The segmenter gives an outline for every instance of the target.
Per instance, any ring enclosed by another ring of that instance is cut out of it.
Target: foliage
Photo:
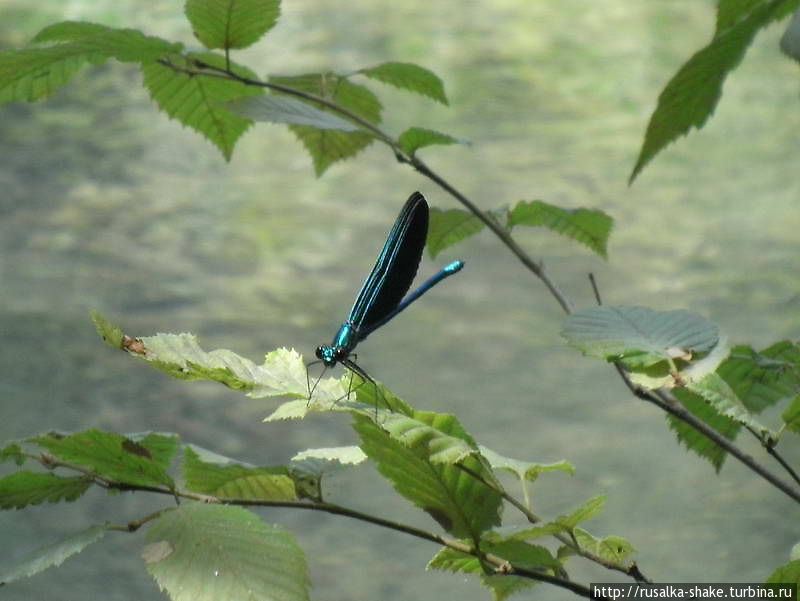
[[[55,567],[113,531],[147,530],[141,556],[150,575],[173,600],[308,599],[310,586],[305,553],[289,530],[265,522],[247,507],[284,507],[347,516],[437,544],[429,568],[476,575],[498,600],[543,581],[588,597],[589,589],[571,579],[565,564],[577,557],[644,583],[648,580],[631,557],[636,550],[624,536],[591,534],[584,524],[602,513],[608,498],[596,495],[567,513],[546,517],[534,513],[530,490],[547,484],[544,474],[576,471],[570,462],[545,463],[505,457],[480,444],[454,416],[417,409],[366,375],[321,379],[312,384],[302,358],[295,350],[275,349],[259,364],[228,349],[204,350],[191,333],[131,336],[98,313],[91,314],[98,334],[108,343],[172,377],[187,381],[210,380],[253,398],[287,397],[265,420],[301,419],[324,412],[349,417],[358,445],[302,451],[283,464],[258,466],[219,456],[168,433],[124,434],[92,429],[70,434],[52,432],[5,444],[0,457],[14,471],[0,479],[0,510],[79,501],[91,490],[147,492],[166,502],[155,513],[119,525],[97,524],[40,549],[0,572],[0,585]],[[396,137],[381,129],[384,105],[370,85],[385,84],[443,105],[450,104],[440,77],[414,63],[391,61],[343,73],[329,71],[264,77],[231,59],[231,52],[254,45],[274,27],[281,13],[279,0],[187,0],[184,11],[203,52],[131,29],[68,20],[43,28],[27,48],[0,52],[0,102],[31,102],[49,97],[84,68],[114,60],[139,66],[149,96],[161,111],[204,136],[230,161],[239,138],[257,121],[286,124],[311,156],[317,176],[336,162],[353,157],[374,143],[386,144],[396,158],[454,195],[467,209],[432,210],[427,245],[432,256],[489,228],[547,287],[569,314],[561,331],[566,341],[585,355],[613,363],[633,394],[664,409],[679,441],[719,470],[730,453],[762,477],[765,471],[733,443],[746,430],[774,457],[782,438],[800,432],[800,350],[794,341],[781,341],[759,352],[746,345],[731,346],[716,324],[691,311],[603,305],[575,312],[540,263],[530,259],[511,236],[516,226],[545,227],[607,259],[613,219],[598,209],[568,209],[537,200],[480,211],[416,155],[423,148],[464,143],[455,136],[407,123]],[[680,69],[663,91],[649,125],[631,179],[666,145],[707,121],[720,98],[723,83],[762,28],[796,8],[800,0],[724,0],[719,3],[715,37]],[[337,470],[360,470],[369,464],[430,521],[427,530],[326,501],[325,475]],[[768,581],[798,581],[795,556]],[[779,406],[780,426],[763,425],[760,412]],[[522,502],[505,487],[502,476],[511,474],[522,488]],[[799,493],[770,474],[765,479],[800,503]],[[791,466],[778,459],[796,483],[800,481]]]

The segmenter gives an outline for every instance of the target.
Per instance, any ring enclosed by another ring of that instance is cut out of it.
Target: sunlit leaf
[[[573,475],[575,472],[575,468],[570,462],[563,460],[559,462],[546,464],[532,462],[528,462],[505,457],[484,446],[478,445],[482,455],[489,463],[493,469],[506,471],[514,474],[522,480],[535,481],[542,472],[563,471]]]
[[[186,0],[185,13],[192,26],[195,37],[209,49],[237,49],[246,48],[257,41],[276,24],[280,13],[280,0]]]
[[[366,460],[367,458],[363,451],[357,446],[345,446],[339,447],[318,448],[308,449],[297,454],[292,459],[292,461],[300,461],[311,458],[319,459],[323,459],[327,461],[335,461],[342,464],[356,465]]]
[[[449,135],[434,130],[418,127],[410,127],[403,132],[398,138],[398,142],[403,151],[411,155],[413,155],[418,149],[434,145],[442,145],[467,144],[467,142]]]
[[[590,499],[572,513],[566,516],[561,516],[557,519],[557,523],[563,526],[569,530],[574,529],[578,524],[591,519],[600,514],[604,510],[607,497],[603,495]]]
[[[440,252],[480,232],[486,226],[475,215],[462,209],[441,210],[436,208],[430,208],[428,237],[426,246],[431,257],[435,258]]]
[[[184,502],[181,506],[162,515],[148,528],[143,556],[148,570],[161,588],[167,592],[172,601],[219,601],[225,599],[234,599],[270,601],[307,601],[310,587],[304,553],[289,532],[278,526],[267,524],[254,514],[240,507]]]
[[[191,447],[185,447],[184,452],[184,460],[182,469],[186,487],[190,490],[223,499],[227,498],[271,500],[293,500],[298,498],[291,478],[286,467],[266,468],[252,468],[238,464],[220,465],[203,461]]]
[[[582,528],[575,528],[573,533],[578,544],[581,548],[599,557],[620,567],[624,567],[624,560],[637,550],[632,545],[626,538],[616,536],[610,536],[599,539],[594,536]]]
[[[720,31],[709,44],[692,56],[675,74],[659,95],[658,104],[650,119],[640,152],[630,177],[631,182],[654,156],[679,137],[686,134],[693,128],[701,128],[714,111],[721,95],[722,86],[728,74],[740,63],[757,32],[771,22],[782,8],[788,4],[787,0],[773,0],[769,2],[762,2],[745,16]]]
[[[387,62],[358,71],[366,76],[405,90],[425,95],[447,106],[448,102],[441,79],[431,71],[412,63]]]
[[[510,212],[508,218],[508,228],[520,225],[544,227],[552,231],[581,243],[600,256],[607,259],[607,244],[613,224],[613,219],[602,211],[594,209],[565,209],[540,201],[521,201]]]
[[[747,409],[729,385],[716,373],[711,373],[699,380],[687,383],[686,388],[705,399],[721,415],[733,419],[762,433],[769,433],[770,429],[761,424]]]
[[[251,120],[242,117],[225,108],[226,103],[239,99],[264,94],[261,88],[224,78],[191,75],[158,63],[150,63],[142,66],[145,86],[151,97],[168,116],[193,129],[204,136],[220,150],[226,159],[230,160],[236,142],[252,124]],[[215,54],[204,53],[187,55],[178,66],[198,70],[203,63],[220,69],[226,66],[225,58]],[[256,80],[256,75],[247,68],[231,63],[229,68],[240,76]]]

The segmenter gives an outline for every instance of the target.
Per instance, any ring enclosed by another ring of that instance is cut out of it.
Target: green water
[[[256,464],[281,463],[303,448],[354,443],[353,432],[341,417],[319,416],[298,424],[261,424],[274,402],[248,399],[213,384],[176,382],[100,344],[86,315],[94,307],[123,325],[130,334],[193,331],[206,348],[225,347],[255,359],[276,346],[294,347],[307,355],[337,329],[405,197],[419,188],[434,206],[455,206],[452,200],[376,146],[316,180],[299,144],[281,126],[258,126],[243,139],[229,165],[206,143],[150,108],[134,68],[113,66],[78,76],[71,87],[45,103],[0,107],[0,139],[5,147],[0,206],[0,328],[2,361],[3,440],[51,429],[174,430],[185,439]],[[780,26],[763,33],[725,88],[723,101],[706,129],[680,141],[654,160],[631,189],[626,185],[654,99],[668,78],[711,35],[713,2],[539,2],[388,3],[360,0],[342,5],[309,0],[285,4],[283,19],[267,40],[240,59],[258,72],[285,74],[331,68],[343,71],[388,60],[418,61],[443,77],[452,105],[446,109],[383,87],[375,88],[387,102],[386,128],[396,134],[408,125],[429,126],[472,141],[472,146],[423,150],[428,163],[485,209],[536,198],[568,207],[601,208],[617,220],[608,263],[548,233],[520,230],[518,239],[580,307],[593,303],[586,273],[595,272],[607,302],[696,310],[717,322],[733,341],[763,345],[800,334],[796,160],[798,72],[777,50]],[[779,521],[794,508],[777,492],[731,461],[720,475],[678,446],[659,412],[631,398],[611,370],[564,348],[558,335],[563,316],[547,292],[486,233],[420,268],[426,276],[456,256],[468,266],[358,348],[365,368],[419,408],[456,412],[476,439],[504,454],[534,461],[571,460],[577,474],[544,476],[533,493],[537,512],[552,517],[599,493],[610,495],[605,515],[587,525],[593,533],[627,535],[638,549],[637,562],[647,575],[660,581],[760,581],[785,560],[798,535]],[[462,578],[422,571],[435,549],[426,543],[339,518],[286,511],[263,511],[265,519],[289,525],[309,554],[316,599],[486,599],[488,594]],[[142,535],[114,535],[57,569],[3,589],[2,599],[162,599],[138,559]],[[158,507],[161,500],[136,494],[110,498],[98,492],[75,505],[0,514],[0,562],[101,520],[124,523]],[[174,6],[131,2],[40,2],[35,14],[20,0],[11,0],[2,39],[19,46],[40,27],[60,19],[81,18],[190,40]],[[395,497],[373,469],[333,477],[329,499],[434,530],[436,524]],[[570,573],[577,581],[619,580],[616,575],[575,561]],[[542,586],[527,597],[572,598]],[[741,443],[774,470],[757,447]]]

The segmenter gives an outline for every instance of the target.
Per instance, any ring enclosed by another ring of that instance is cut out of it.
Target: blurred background
[[[74,431],[94,427],[122,432],[167,431],[220,453],[259,465],[281,464],[305,448],[355,443],[344,415],[318,415],[299,423],[261,423],[279,401],[249,399],[212,383],[179,383],[101,344],[87,316],[95,308],[134,335],[191,331],[205,349],[229,348],[256,361],[274,347],[294,347],[308,357],[338,329],[406,196],[419,188],[434,207],[455,207],[454,201],[377,145],[316,179],[308,157],[286,127],[261,124],[242,138],[229,164],[203,139],[157,112],[142,89],[136,67],[113,63],[80,72],[67,87],[43,103],[0,106],[0,271],[1,441],[50,430]],[[536,198],[566,207],[599,208],[616,218],[608,263],[547,231],[515,229],[519,242],[546,267],[578,308],[594,304],[587,273],[595,273],[607,303],[691,309],[715,321],[733,342],[761,346],[800,335],[800,284],[795,263],[800,250],[797,163],[799,69],[777,50],[783,23],[761,34],[727,85],[711,123],[656,157],[631,188],[626,184],[658,93],[678,67],[711,38],[715,2],[525,1],[443,3],[284,1],[282,20],[263,42],[233,57],[262,75],[351,70],[389,60],[417,62],[442,76],[452,105],[447,108],[369,81],[386,105],[384,128],[395,134],[414,124],[471,140],[473,146],[426,149],[422,158],[485,210]],[[358,348],[360,365],[418,408],[455,413],[480,442],[507,456],[542,462],[569,459],[578,472],[542,475],[533,492],[534,510],[550,519],[601,493],[609,495],[606,513],[586,525],[593,534],[628,536],[643,573],[662,582],[763,581],[788,555],[799,535],[782,521],[795,505],[731,459],[720,472],[677,445],[660,412],[631,397],[610,368],[565,347],[559,335],[563,315],[554,301],[493,237],[486,232],[434,260],[423,260],[422,276],[456,257],[466,260],[466,268]],[[316,599],[486,599],[489,593],[465,578],[422,569],[437,549],[425,542],[340,517],[266,509],[260,516],[291,528],[308,554]],[[2,600],[103,598],[107,601],[163,599],[139,558],[143,534],[113,534],[61,567],[3,588]],[[20,47],[47,24],[73,18],[136,29],[195,45],[179,4],[120,0],[4,0],[0,34],[2,48]],[[0,513],[0,563],[14,561],[30,550],[104,520],[123,524],[165,504],[142,493],[110,497],[96,491],[78,503]],[[435,523],[395,495],[370,466],[330,477],[328,499],[436,531]],[[581,582],[625,580],[618,575],[574,560],[570,575]],[[528,598],[567,599],[573,596],[543,585]],[[777,473],[778,468],[742,435],[742,445]],[[784,454],[795,463],[799,446],[788,444]],[[509,523],[524,521],[508,509]]]

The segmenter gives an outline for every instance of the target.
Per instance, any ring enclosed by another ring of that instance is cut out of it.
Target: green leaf
[[[761,3],[744,17],[718,33],[710,43],[691,57],[672,78],[659,95],[658,104],[649,121],[643,144],[629,180],[633,181],[648,162],[665,147],[679,137],[688,133],[692,127],[700,129],[714,111],[721,95],[722,86],[728,74],[739,64],[757,32],[771,22],[782,7],[788,4],[787,0],[774,0]]]
[[[55,503],[63,501],[73,501],[80,497],[92,484],[91,479],[84,476],[67,478],[48,473],[38,473],[27,471],[20,471],[0,479],[0,509],[21,509],[29,505],[36,505],[44,502]]]
[[[263,89],[227,79],[186,74],[156,63],[142,65],[144,84],[153,100],[168,116],[193,129],[204,136],[220,150],[226,159],[230,160],[236,142],[251,125],[251,121],[233,113],[225,107],[226,103],[239,99],[263,94]],[[226,67],[225,58],[214,54],[188,54],[186,68],[197,68],[205,64],[220,68]],[[256,75],[247,68],[231,63],[229,68],[238,75],[256,81]]]
[[[368,77],[399,88],[426,96],[445,105],[449,104],[445,93],[443,84],[440,78],[429,70],[412,63],[387,62],[358,71]]]
[[[455,437],[467,442],[471,440],[454,418],[430,413],[413,412],[413,418],[431,428],[420,427],[418,432],[402,426],[409,424],[398,419],[389,425],[402,438],[402,442],[366,416],[354,414],[355,420],[354,427],[362,441],[361,448],[377,465],[378,469],[392,484],[397,491],[433,517],[443,528],[454,536],[474,538],[487,529],[500,523],[501,497],[494,488],[484,482],[495,483],[491,472],[475,455],[466,456],[459,464],[439,463],[432,460],[451,460],[460,454],[447,437]],[[433,429],[438,430],[440,435],[434,435]]]
[[[715,324],[696,314],[684,310],[668,311],[655,311],[644,307],[598,306],[574,313],[566,319],[562,334],[570,344],[581,350],[584,354],[609,360],[621,360],[630,368],[648,367],[662,361],[683,356],[687,353],[701,353],[711,351],[719,341],[719,333]]]
[[[309,126],[324,130],[330,129],[351,132],[360,130],[355,125],[328,112],[323,111],[307,103],[288,97],[273,95],[261,95],[255,97],[240,99],[229,103],[225,106],[233,112],[250,120]]]
[[[785,424],[787,429],[796,433],[800,433],[800,395],[797,395],[793,400],[789,407],[781,413],[781,417]]]
[[[15,462],[16,465],[20,466],[24,464],[27,458],[22,449],[18,444],[12,443],[0,449],[0,463],[11,460]]]
[[[517,225],[536,226],[544,227],[552,231],[581,243],[600,256],[607,259],[607,244],[613,224],[613,219],[602,211],[581,208],[577,209],[565,209],[540,201],[521,201],[511,210],[508,220],[508,227],[512,228]]]
[[[733,349],[730,357],[719,367],[718,372],[731,387],[749,410],[758,413],[786,399],[790,399],[800,392],[800,348],[790,341],[781,341],[759,352],[747,346],[738,346]]]
[[[479,448],[482,455],[489,463],[493,469],[506,471],[516,475],[520,480],[535,481],[542,472],[563,471],[568,473],[574,475],[575,469],[571,463],[565,460],[559,462],[546,464],[522,461],[503,456],[486,447],[479,445]]]
[[[147,455],[151,459],[164,470],[168,469],[177,452],[180,441],[180,437],[176,434],[163,434],[148,432],[150,433],[142,433],[128,434],[127,438],[140,444],[147,451]]]
[[[508,538],[522,540],[534,540],[534,539],[552,535],[561,532],[567,531],[568,529],[565,525],[559,522],[549,522],[543,525],[524,529],[511,534]]]
[[[181,334],[160,334],[137,339],[141,345],[141,352],[132,354],[137,357],[145,360],[158,369],[176,378],[188,380],[211,380],[219,382],[235,390],[241,390],[253,398],[287,395],[303,398],[301,406],[308,407],[308,382],[306,369],[301,356],[295,350],[279,349],[266,355],[264,363],[259,365],[226,349],[219,349],[206,352],[199,345],[195,336],[185,333]],[[335,400],[341,398],[344,393],[339,394],[341,387],[338,380],[330,378],[319,382],[315,391],[315,400],[320,399],[323,391]]]
[[[427,146],[438,145],[468,144],[468,142],[434,130],[418,127],[410,127],[403,132],[398,138],[398,142],[403,151],[412,156],[419,149]]]
[[[440,463],[455,464],[472,455],[478,455],[474,442],[467,436],[454,416],[429,412],[415,411],[409,416],[398,413],[390,412],[382,417],[381,426],[396,440],[410,448],[420,450],[428,459],[432,463]]]
[[[27,440],[48,450],[58,458],[66,462],[79,464],[93,469],[100,475],[117,483],[145,486],[166,486],[172,489],[174,484],[161,465],[154,461],[147,449],[138,443],[118,434],[93,429],[67,436],[51,434],[35,437]]]
[[[280,15],[280,0],[186,0],[185,13],[192,26],[195,36],[207,49],[240,49],[248,47],[257,41],[275,25]]]
[[[688,411],[724,436],[734,441],[741,428],[741,424],[734,420],[721,414],[701,397],[684,388],[674,388],[673,393]],[[683,443],[689,450],[706,459],[714,466],[715,471],[719,472],[727,456],[727,452],[701,433],[681,420],[668,414],[667,419],[669,426],[676,434],[679,442]]]
[[[435,258],[440,252],[482,231],[486,225],[470,212],[460,209],[441,210],[436,208],[430,209],[429,226],[427,241],[427,247],[431,257]]]
[[[788,584],[790,583],[800,585],[800,560],[793,560],[777,568],[769,577],[765,582],[768,584]],[[779,598],[776,594],[774,598]]]
[[[102,315],[98,312],[93,310],[90,314],[91,319],[95,326],[97,332],[106,343],[115,348],[122,348],[124,335],[122,330],[110,322]]]
[[[328,461],[335,461],[342,464],[356,465],[361,463],[368,458],[358,446],[343,446],[341,447],[333,447],[308,449],[297,454],[292,459],[292,461],[301,461],[307,459],[322,459]]]
[[[38,43],[49,42],[63,42],[42,50],[52,51],[59,50],[87,55],[98,55],[105,58],[113,58],[121,62],[131,62],[148,63],[183,51],[183,45],[152,36],[148,36],[135,29],[125,29],[109,27],[93,23],[66,21],[46,27],[35,36],[33,41]]]
[[[239,464],[221,465],[202,461],[197,453],[187,446],[184,450],[183,475],[186,487],[190,490],[222,499],[294,500],[298,498],[293,481],[288,475],[287,467],[269,468],[250,468]]]
[[[764,4],[766,0],[720,0],[718,4],[715,37],[748,16],[754,9],[758,8]],[[798,4],[797,0],[791,0],[782,4],[774,13],[772,17],[772,21],[781,19],[788,15],[796,9]]]
[[[71,556],[80,552],[89,545],[98,541],[104,537],[109,528],[104,525],[96,525],[56,543],[45,546],[27,555],[13,565],[0,569],[0,585],[8,583],[24,578],[32,576],[48,568],[58,566]]]
[[[769,428],[759,423],[747,409],[728,384],[716,373],[710,373],[700,380],[686,383],[686,388],[705,399],[719,414],[732,419],[742,424],[750,427],[764,434],[770,433]]]
[[[184,502],[180,507],[165,513],[148,528],[143,556],[148,570],[162,590],[166,591],[172,601],[218,601],[224,599],[257,599],[265,601],[306,601],[309,597],[309,583],[304,553],[289,532],[278,526],[267,524],[251,512],[239,507]]]
[[[578,528],[574,528],[574,534],[575,538],[581,548],[599,557],[620,567],[624,567],[624,560],[637,550],[632,545],[626,538],[616,536],[609,536],[602,539],[598,539],[585,530]]]
[[[491,575],[486,573],[477,557],[446,547],[438,552],[427,565],[427,569],[445,570],[480,575],[483,585],[493,591],[495,599],[504,599],[515,592],[534,585],[536,581],[511,575]],[[486,553],[490,553],[508,561],[515,567],[550,573],[554,570],[561,569],[562,565],[546,548],[516,540],[501,540],[496,542],[481,541],[481,550]]]
[[[370,123],[380,124],[382,107],[377,97],[365,87],[351,83],[346,79],[331,73],[281,77],[270,77],[269,82],[323,98],[348,110]],[[355,156],[373,142],[374,138],[372,134],[364,131],[346,132],[329,129],[322,130],[315,127],[300,125],[289,125],[291,129],[308,151],[312,158],[317,176],[321,176],[331,164]],[[309,102],[318,109],[327,112],[332,112],[343,118],[348,117],[318,103]]]
[[[560,516],[555,522],[568,530],[573,530],[579,524],[595,517],[603,511],[607,500],[606,496],[603,495],[594,497],[586,502],[580,507],[572,513],[567,516]]]

